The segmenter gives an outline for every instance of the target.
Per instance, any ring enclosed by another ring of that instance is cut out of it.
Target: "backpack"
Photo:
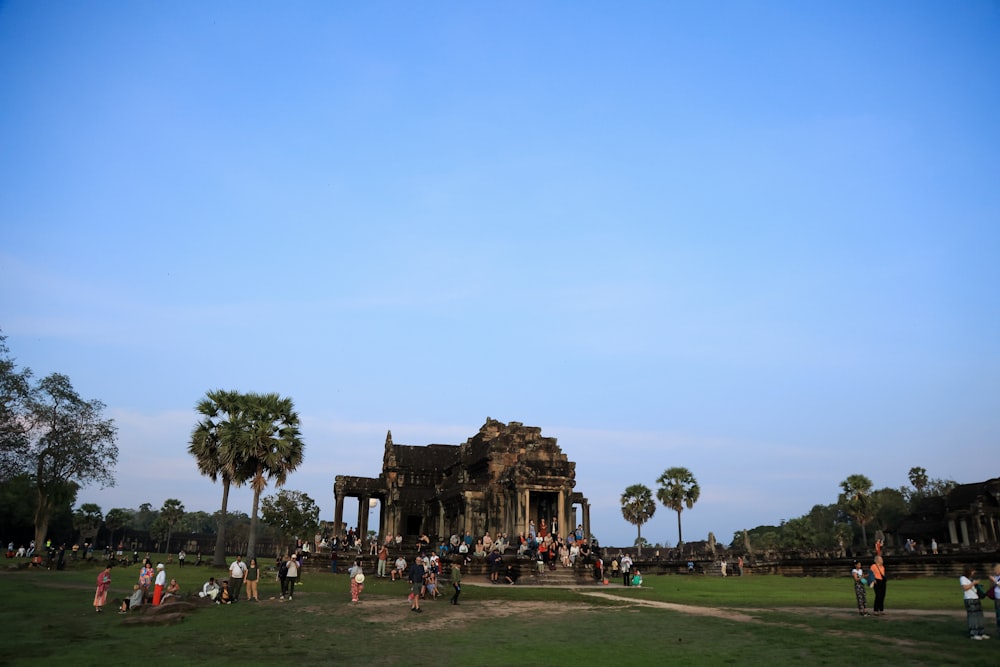
[[[279,579],[283,579],[287,577],[288,568],[287,565],[287,561],[282,561],[278,569],[278,575]]]

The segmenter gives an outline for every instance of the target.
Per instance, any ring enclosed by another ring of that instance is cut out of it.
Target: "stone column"
[[[530,490],[525,488],[524,493],[523,510],[522,529],[526,537],[528,532],[528,524],[530,520]]]
[[[959,540],[957,535],[956,524],[954,518],[948,518],[948,525],[950,541],[953,544],[957,544]]]
[[[337,493],[335,499],[335,504],[334,527],[335,535],[339,538],[342,534],[344,530],[343,521],[344,497],[341,493]]]
[[[559,525],[558,527],[559,535],[564,537],[568,534],[566,530],[566,511],[565,500],[566,492],[565,490],[561,490],[558,495],[558,509],[557,514]]]
[[[584,539],[589,540],[591,539],[590,524],[590,507],[589,502],[585,500],[582,505]]]
[[[359,496],[358,501],[359,505],[358,510],[358,528],[359,538],[363,540],[367,540],[368,520],[368,502],[369,498],[366,496]]]
[[[966,518],[962,517],[960,521],[960,529],[962,541],[962,546],[969,547],[969,534],[967,522]]]

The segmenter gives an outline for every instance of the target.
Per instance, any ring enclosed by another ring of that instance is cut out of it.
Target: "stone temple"
[[[589,501],[575,490],[575,466],[559,448],[555,438],[541,436],[541,429],[516,422],[504,423],[488,418],[478,433],[461,445],[433,444],[418,446],[394,444],[390,430],[385,441],[381,475],[373,478],[337,475],[334,484],[336,530],[344,530],[343,511],[345,498],[358,498],[357,533],[363,536],[368,533],[368,511],[371,499],[378,500],[381,506],[377,533],[381,538],[388,535],[417,536],[423,533],[436,540],[467,533],[475,535],[506,533],[513,544],[518,534],[527,531],[529,520],[539,526],[543,518],[550,527],[554,519],[561,535],[581,524],[586,538],[590,536]]]

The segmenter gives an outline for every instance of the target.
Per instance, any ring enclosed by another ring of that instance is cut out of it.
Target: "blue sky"
[[[40,374],[65,372],[83,397],[103,400],[119,426],[118,486],[79,494],[105,510],[180,497],[188,509],[217,510],[222,490],[198,474],[186,450],[196,402],[211,388],[278,392],[294,399],[302,418],[307,458],[287,486],[311,494],[331,520],[333,475],[378,475],[386,430],[401,444],[461,443],[489,417],[542,427],[577,464],[577,488],[593,502],[594,531],[604,543],[631,544],[636,530],[620,517],[619,496],[631,483],[650,485],[668,466],[687,466],[701,483],[701,499],[683,518],[687,541],[778,522],[835,500],[842,479],[863,472],[879,487],[904,485],[911,466],[965,483],[997,475],[992,462],[1000,435],[1000,8],[995,2],[280,3],[77,3],[7,1],[0,6],[0,325],[18,362]],[[661,506],[642,534],[654,542],[676,543],[676,515]],[[250,511],[249,491],[235,492],[230,507]]]

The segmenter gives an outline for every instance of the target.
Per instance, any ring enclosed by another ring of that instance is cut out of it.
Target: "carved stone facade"
[[[534,521],[537,527],[543,517],[549,525],[554,518],[562,535],[582,523],[586,538],[590,536],[589,503],[580,493],[575,492],[575,466],[559,448],[555,438],[543,437],[540,429],[513,422],[507,424],[488,418],[477,434],[460,445],[429,444],[424,447],[394,444],[390,430],[386,437],[381,474],[376,478],[337,476],[334,483],[335,509],[334,524],[344,530],[343,511],[345,498],[357,498],[359,502],[357,528],[360,535],[367,535],[369,501],[376,498],[381,506],[377,534],[381,537],[388,535],[414,536],[424,533],[433,538],[443,539],[453,534],[481,536],[488,530],[491,534],[506,533],[512,541]],[[583,517],[577,521],[577,506]]]

